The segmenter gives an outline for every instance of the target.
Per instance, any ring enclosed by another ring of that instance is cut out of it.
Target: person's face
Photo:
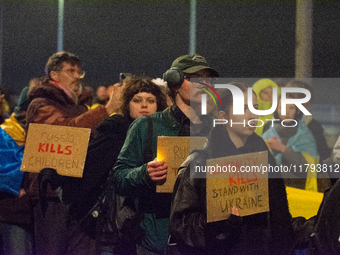
[[[80,80],[82,77],[82,73],[81,69],[77,66],[76,65],[72,66],[72,65],[64,61],[62,69],[59,71],[52,71],[51,74],[51,78],[54,80],[58,82],[62,85],[68,88],[77,93],[80,85]]]
[[[229,133],[232,138],[232,136],[240,138],[245,141],[248,136],[252,135],[256,127],[257,123],[257,119],[258,115],[255,114],[250,111],[248,107],[248,103],[247,92],[244,92],[244,115],[234,115],[233,113],[233,109],[232,105],[228,113],[226,113],[222,111],[219,112],[219,118],[223,118],[228,120],[227,127],[228,133]],[[252,93],[252,99],[253,107],[258,110],[257,98],[255,94],[256,93]],[[247,125],[249,121],[250,125]],[[240,124],[234,124],[236,123],[242,123]],[[245,125],[242,124],[245,123]]]
[[[201,94],[206,93],[200,89],[197,88],[199,87],[203,87],[203,85],[198,83],[190,82],[191,77],[192,78],[210,78],[210,73],[208,70],[204,69],[197,72],[190,74],[185,74],[185,77],[184,81],[181,86],[178,90],[178,92],[176,96],[176,99],[182,100],[185,104],[190,105],[190,103],[196,102],[197,103],[201,103]],[[204,79],[201,81],[208,84],[209,80],[209,79],[204,80]]]
[[[156,112],[157,110],[157,101],[155,96],[151,93],[144,92],[140,92],[136,94],[135,94],[131,101],[129,102],[130,116],[133,119],[135,119],[142,116],[152,114]]]
[[[261,90],[260,94],[260,98],[264,101],[270,101],[271,103],[272,99],[273,88],[269,86],[270,87],[264,88],[266,89]]]
[[[294,119],[294,118],[296,111],[296,106],[293,104],[287,104],[286,107],[286,115],[282,115],[281,102],[281,98],[278,103],[278,107],[277,112],[281,120],[288,119]]]
[[[97,92],[97,97],[101,100],[105,100],[109,98],[107,97],[109,97],[107,92],[107,88],[103,86],[99,86],[101,87],[98,87]]]

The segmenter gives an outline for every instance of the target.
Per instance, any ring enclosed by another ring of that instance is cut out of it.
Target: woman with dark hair
[[[315,140],[313,135],[307,126],[302,122],[302,114],[295,104],[287,104],[286,109],[286,115],[282,114],[281,104],[279,100],[277,109],[274,114],[274,118],[280,120],[271,125],[271,122],[267,123],[264,127],[263,139],[266,140],[269,147],[278,165],[293,166],[297,170],[285,173],[282,173],[286,186],[313,191],[318,191],[317,182],[317,173],[316,169],[312,170],[311,167],[316,167],[319,162],[319,157]],[[287,94],[287,98],[294,99],[299,97],[296,92]],[[308,163],[308,172],[305,171],[307,165]],[[303,167],[304,171],[300,171]]]
[[[124,89],[121,96],[117,97],[122,101],[121,110],[105,120],[97,127],[95,135],[89,144],[84,170],[83,178],[71,178],[63,187],[63,201],[71,205],[69,211],[75,218],[82,219],[88,213],[104,189],[102,186],[105,182],[112,168],[123,145],[129,125],[136,119],[142,116],[152,114],[158,111],[162,111],[167,107],[165,97],[158,85],[154,84],[149,77],[143,76],[132,76],[126,78],[123,83]],[[103,247],[99,241],[100,250],[101,249],[109,254],[116,252],[114,249],[121,248],[110,243]],[[93,226],[91,226],[87,229],[92,238],[96,234]],[[135,248],[131,247],[125,254],[130,254],[135,252]]]
[[[131,76],[124,79],[124,84],[126,87],[124,90],[122,100],[123,98],[122,113],[131,123],[135,119],[144,115],[148,115],[157,111],[162,111],[167,107],[166,102],[166,98],[162,91],[160,87],[152,82],[150,78],[144,77]],[[141,110],[148,105],[149,110]]]
[[[268,178],[269,204],[269,212],[262,213],[241,217],[239,215],[239,208],[235,206],[231,207],[229,219],[215,222],[207,223],[206,182],[206,178],[191,178],[189,169],[196,169],[196,166],[205,166],[208,159],[269,150],[264,141],[254,132],[256,124],[257,115],[250,112],[247,102],[248,95],[246,86],[238,83],[233,84],[243,91],[245,102],[244,107],[245,111],[244,115],[233,115],[233,98],[230,90],[224,89],[219,93],[222,100],[222,105],[219,110],[219,119],[224,119],[228,121],[226,125],[217,125],[210,133],[204,150],[195,152],[188,157],[181,167],[174,188],[170,220],[170,239],[168,249],[170,254],[288,254],[292,233],[285,187],[281,178]],[[252,96],[253,108],[258,109],[257,100],[254,92]],[[275,166],[275,160],[268,152],[268,162],[271,166]],[[243,122],[252,124],[244,125],[239,124]]]

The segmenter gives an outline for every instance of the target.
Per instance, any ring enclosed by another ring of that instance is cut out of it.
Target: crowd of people
[[[276,111],[272,114],[261,116],[255,114],[249,109],[266,110],[272,108],[273,90],[280,96],[280,87],[271,79],[262,79],[253,84],[230,82],[243,92],[244,100],[244,115],[238,115],[233,112],[233,93],[229,90],[223,89],[219,91],[220,105],[208,108],[208,114],[202,115],[201,95],[204,88],[213,86],[211,78],[219,78],[219,73],[209,65],[205,58],[197,54],[181,56],[175,59],[170,68],[164,72],[165,87],[149,76],[129,74],[113,86],[99,86],[95,96],[89,87],[83,85],[81,81],[85,73],[80,59],[70,52],[62,51],[50,56],[45,67],[46,76],[33,79],[22,91],[14,112],[9,115],[2,92],[0,90],[0,176],[5,176],[0,181],[0,254],[8,255],[15,254],[41,255],[50,254],[139,254],[290,254],[294,252],[297,236],[287,199],[286,186],[307,190],[323,192],[335,182],[310,170],[297,176],[280,173],[268,177],[269,211],[242,217],[236,204],[231,207],[228,219],[207,223],[206,180],[191,175],[192,167],[205,165],[208,159],[268,151],[268,165],[315,165],[326,160],[338,162],[338,144],[332,154],[326,143],[321,124],[316,120],[303,114],[296,105],[287,105],[286,114],[282,114],[280,99]],[[82,178],[60,176],[52,169],[44,169],[39,173],[20,172],[20,167],[30,123],[89,128],[91,132]],[[203,149],[194,151],[183,163],[179,170],[172,194],[155,191],[167,180],[169,162],[157,159],[157,139],[162,136],[173,137],[203,136],[207,138]],[[283,86],[304,88],[311,91],[311,87],[306,83],[294,80]],[[272,118],[281,120],[288,119],[284,126],[268,121]],[[226,120],[226,124],[213,126],[213,118]],[[47,179],[49,183],[46,190],[41,189],[41,179]],[[286,98],[301,98],[300,93],[289,93]],[[254,125],[231,125],[232,121],[240,123],[244,120]],[[118,214],[123,212],[124,224],[118,224]],[[247,94],[247,87],[253,86],[252,94]],[[256,120],[261,120],[264,125],[256,126]],[[110,205],[104,211],[103,204]],[[250,109],[248,102],[253,104]]]

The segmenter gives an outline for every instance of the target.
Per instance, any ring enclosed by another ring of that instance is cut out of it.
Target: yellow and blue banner
[[[20,169],[24,151],[25,134],[24,130],[17,121],[13,113],[10,118],[6,119],[4,123],[0,127],[0,192],[7,192],[12,194],[19,195],[21,187],[24,174]]]

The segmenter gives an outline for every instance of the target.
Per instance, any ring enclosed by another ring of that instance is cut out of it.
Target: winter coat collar
[[[165,122],[166,120],[167,125],[173,128],[178,129],[181,125],[183,123],[190,123],[190,121],[188,118],[175,103],[173,105],[167,108],[163,111]]]
[[[170,107],[166,108],[163,112],[164,119],[168,126],[172,127],[174,129],[178,129],[180,130],[180,134],[188,136],[208,136],[210,130],[212,126],[212,118],[210,115],[204,116],[202,116],[202,123],[200,124],[193,124],[190,120],[181,110],[176,104],[174,104]]]
[[[66,93],[64,89],[57,87],[59,86],[54,85],[50,79],[47,78],[42,81],[42,83],[33,87],[30,87],[28,94],[28,98],[29,102],[36,98],[47,98],[58,103],[63,104],[66,102],[68,104],[80,105],[87,101],[91,95],[89,94],[87,90],[83,89],[82,88],[82,92],[78,97],[78,102],[77,102]]]

